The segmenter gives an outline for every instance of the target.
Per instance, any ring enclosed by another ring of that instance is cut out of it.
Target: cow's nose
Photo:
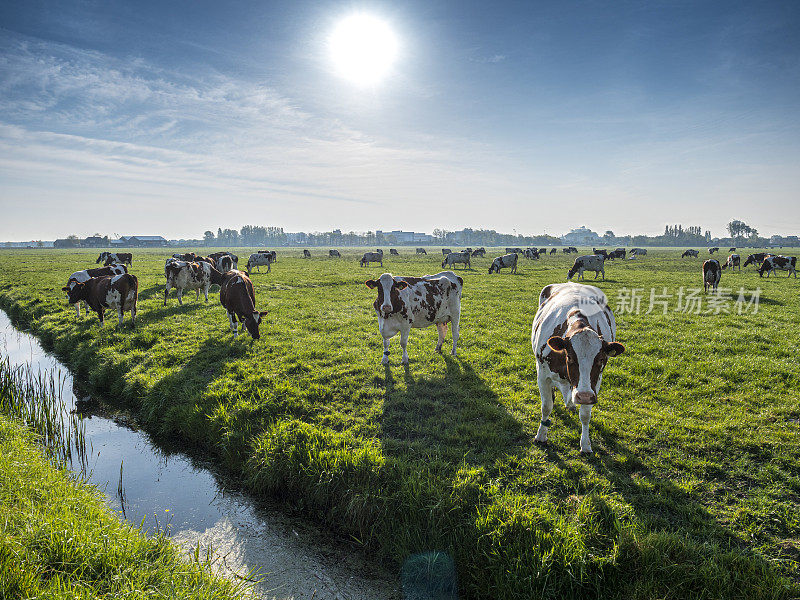
[[[382,310],[384,314],[390,314],[391,312],[391,305],[383,305],[382,308]]]
[[[597,399],[596,394],[590,391],[588,392],[577,392],[575,395],[575,403],[583,405],[592,405],[596,403]]]

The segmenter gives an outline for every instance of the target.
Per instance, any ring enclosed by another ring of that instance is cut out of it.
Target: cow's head
[[[747,257],[747,258],[744,264],[744,266],[748,266],[750,264],[755,264],[756,262],[756,257],[752,254]]]
[[[254,311],[250,314],[247,314],[244,318],[244,324],[253,339],[260,339],[259,326],[263,318],[267,313],[267,311]]]
[[[564,360],[566,367],[566,371],[572,390],[572,401],[577,405],[594,405],[597,401],[597,386],[608,358],[617,356],[625,351],[624,346],[617,342],[607,342],[592,329],[588,326],[568,329],[564,336],[553,336],[549,338],[547,343],[551,350]]]
[[[385,273],[377,280],[369,280],[364,283],[371,289],[378,288],[378,296],[374,304],[375,309],[385,318],[392,314],[401,310],[403,303],[400,297],[399,291],[408,287],[408,283],[406,281],[394,278],[390,273]]]
[[[62,291],[67,292],[68,302],[70,304],[74,304],[85,299],[86,293],[86,286],[85,282],[74,282],[73,284],[62,288]]]

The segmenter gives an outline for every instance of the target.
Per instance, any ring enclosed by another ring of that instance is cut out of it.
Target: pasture
[[[381,366],[382,343],[373,304],[377,294],[363,283],[385,272],[417,276],[441,271],[438,247],[417,258],[412,247],[390,257],[387,246],[384,266],[358,267],[363,250],[341,249],[342,258],[328,258],[328,249],[312,248],[310,260],[298,249],[280,249],[271,273],[252,273],[257,310],[267,310],[258,342],[242,335],[234,341],[214,286],[208,304],[187,292],[180,307],[173,293],[163,307],[164,259],[176,249],[134,250],[131,272],[139,278],[139,310],[136,330],[109,317],[101,330],[95,315],[77,317],[61,289],[71,272],[93,266],[98,251],[0,251],[0,305],[103,393],[128,405],[149,431],[207,449],[254,493],[277,497],[339,531],[377,557],[397,565],[417,553],[436,550],[450,553],[456,561],[461,598],[784,598],[800,596],[800,373],[798,369],[800,286],[784,272],[762,280],[751,266],[735,273],[724,270],[717,299],[702,294],[701,263],[706,257],[680,259],[681,249],[650,249],[642,259],[607,262],[604,282],[587,271],[585,280],[606,292],[626,353],[609,361],[589,428],[594,455],[579,455],[580,422],[557,395],[547,447],[533,443],[541,412],[529,334],[541,288],[564,280],[576,255],[555,255],[537,260],[519,259],[518,273],[486,274],[498,248],[454,270],[464,279],[459,357],[435,354],[436,327],[410,332],[410,366],[403,368],[398,337],[392,340],[389,366]],[[250,251],[234,248],[243,266]]]

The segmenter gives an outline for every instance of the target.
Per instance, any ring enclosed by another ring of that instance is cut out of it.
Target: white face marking
[[[383,303],[381,307],[381,312],[388,312],[392,310],[391,297],[391,290],[394,283],[394,278],[389,274],[383,274],[379,279],[379,284],[383,289]]]
[[[591,371],[595,358],[602,350],[602,342],[596,332],[592,329],[586,328],[576,333],[570,337],[570,342],[573,350],[578,359],[579,373],[579,380],[574,392],[593,392],[591,385]]]

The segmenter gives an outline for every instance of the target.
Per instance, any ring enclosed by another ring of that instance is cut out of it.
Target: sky
[[[661,234],[665,224],[699,225],[721,237],[729,220],[742,219],[763,234],[800,234],[800,2],[675,0],[662,2],[410,0],[406,2],[209,1],[21,0],[0,5],[0,240],[52,239],[70,234],[164,235],[169,238],[202,237],[204,230],[249,225],[281,226],[287,231],[449,230],[487,228],[510,233],[559,235],[581,225],[618,234]],[[343,77],[331,57],[331,36],[338,23],[356,13],[379,19],[395,33],[398,55],[380,80],[366,84]]]

